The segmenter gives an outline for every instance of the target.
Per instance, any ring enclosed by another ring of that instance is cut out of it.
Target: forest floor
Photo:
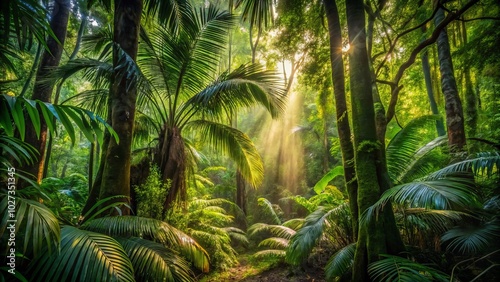
[[[231,281],[254,282],[277,282],[281,281],[292,282],[325,282],[324,271],[322,268],[316,268],[309,266],[298,268],[293,268],[283,263],[271,263],[264,261],[255,261],[251,259],[250,255],[239,255],[239,265],[236,266],[224,272],[216,272],[207,276],[200,278],[200,282],[218,282]]]

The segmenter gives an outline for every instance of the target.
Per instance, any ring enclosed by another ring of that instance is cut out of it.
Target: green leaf
[[[19,132],[22,141],[23,139],[24,141],[26,125],[25,124],[25,120],[23,112],[23,108],[21,104],[22,99],[17,99],[14,107],[11,111],[11,114],[16,126],[16,128]]]
[[[335,177],[339,176],[344,175],[344,170],[342,166],[337,166],[331,170],[325,175],[316,183],[314,187],[314,192],[315,190],[316,194],[321,194],[324,190],[330,181],[334,179]]]
[[[151,239],[164,245],[178,250],[199,269],[207,273],[209,269],[209,255],[199,244],[190,237],[181,231],[164,222],[155,219],[133,216],[116,216],[114,217],[105,217],[91,220],[82,225],[83,229],[107,234],[110,236],[131,236]]]
[[[333,281],[335,278],[344,276],[352,271],[352,266],[354,261],[354,257],[356,248],[356,242],[348,245],[341,249],[331,256],[325,268],[325,272],[326,276],[329,281]]]
[[[24,234],[24,239],[22,244],[24,248],[25,253],[32,249],[34,255],[36,256],[40,254],[44,248],[50,253],[59,244],[60,238],[60,228],[58,220],[51,210],[39,202],[23,198],[18,195],[15,198],[15,209],[16,231],[17,235]],[[10,213],[7,209],[10,200],[8,195],[4,193],[1,193],[2,199],[0,203],[0,213],[3,214],[0,226],[0,237],[2,237],[8,225],[8,220],[14,219],[9,217]]]
[[[120,244],[112,238],[105,235],[75,228],[68,226],[64,226],[61,232],[61,239],[60,252],[49,255],[44,255],[36,257],[30,265],[29,272],[31,275],[31,281],[134,281],[134,273],[132,264],[126,253]]]
[[[9,115],[9,111],[6,104],[5,104],[3,99],[2,98],[2,102],[0,105],[0,127],[4,129],[6,133],[6,135],[11,137],[15,135],[13,130],[11,116]]]
[[[76,140],[75,137],[75,131],[73,126],[71,122],[68,118],[68,117],[62,109],[62,107],[55,107],[54,109],[57,113],[61,122],[69,136],[72,141],[72,144],[73,146]]]
[[[429,282],[437,281],[448,282],[450,278],[448,275],[436,269],[402,257],[381,254],[380,256],[385,258],[372,263],[368,266],[368,272],[372,281],[378,282],[379,281],[388,281]]]
[[[161,244],[135,237],[129,238],[117,238],[118,241],[123,247],[131,261],[135,271],[135,279],[138,281],[196,281],[188,263],[183,258],[178,256],[175,251],[170,250]]]
[[[226,125],[206,120],[198,120],[192,121],[189,125],[200,133],[203,139],[205,140],[216,149],[225,153],[235,161],[242,175],[248,183],[254,187],[257,187],[262,182],[264,170],[262,160],[253,143],[247,135],[236,129]]]
[[[41,127],[40,117],[39,113],[37,109],[36,102],[32,100],[24,100],[28,103],[25,104],[26,111],[27,111],[31,121],[33,127],[34,127],[36,134],[38,138],[40,137]]]
[[[53,117],[52,113],[49,108],[48,108],[46,103],[39,101],[37,101],[37,105],[38,104],[40,108],[44,119],[50,132],[55,133],[55,126],[52,117]]]

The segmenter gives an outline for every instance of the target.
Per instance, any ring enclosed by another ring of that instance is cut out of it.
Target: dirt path
[[[239,259],[240,264],[224,272],[215,273],[209,276],[204,277],[199,281],[206,282],[218,282],[231,281],[254,282],[277,282],[281,281],[292,282],[325,282],[324,273],[322,269],[319,269],[310,267],[293,269],[285,264],[278,264],[270,268],[263,265],[258,262],[250,261],[248,255],[242,255]]]

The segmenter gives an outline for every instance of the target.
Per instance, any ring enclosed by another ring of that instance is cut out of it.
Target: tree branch
[[[394,117],[395,109],[397,103],[398,97],[399,92],[402,87],[399,86],[399,83],[405,71],[414,63],[419,52],[428,46],[436,42],[439,35],[446,27],[449,23],[458,18],[470,8],[480,0],[471,0],[455,13],[449,13],[442,22],[437,25],[432,34],[429,38],[423,41],[412,51],[410,56],[407,61],[402,64],[399,69],[393,81],[393,85],[391,87],[391,99],[387,111],[386,117],[388,122]]]

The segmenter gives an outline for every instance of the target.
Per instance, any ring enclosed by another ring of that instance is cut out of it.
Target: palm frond
[[[256,26],[259,30],[267,28],[274,21],[273,10],[273,0],[237,0],[235,6],[237,8],[243,5],[243,10],[241,15],[242,21],[250,23],[250,28]]]
[[[412,163],[415,159],[415,154],[421,146],[427,143],[428,135],[425,134],[425,129],[431,127],[435,122],[441,118],[440,116],[428,115],[416,118],[412,120],[391,139],[387,146],[386,150],[388,171],[391,178],[394,182],[400,180],[404,172],[408,170],[408,165]]]
[[[271,225],[263,223],[256,223],[249,227],[248,232],[248,237],[252,237],[259,233],[264,232],[269,232],[275,236],[286,239],[290,239],[295,233],[296,235],[296,231],[290,228],[280,225]]]
[[[286,251],[284,250],[261,250],[263,251],[259,251],[254,254],[253,255],[254,258],[277,258],[281,259],[285,258],[286,254]]]
[[[401,167],[402,170],[397,172],[397,176],[393,180],[396,184],[403,183],[407,183],[420,178],[427,176],[438,168],[442,167],[448,164],[449,160],[449,156],[447,153],[447,144],[448,140],[446,136],[440,136],[421,147],[415,152],[411,161],[406,164],[406,167]]]
[[[23,198],[21,193],[17,193],[16,198],[6,193],[0,193],[2,199],[0,203],[0,213],[3,214],[0,227],[0,237],[2,237],[10,224],[14,221],[15,231],[19,238],[23,238],[22,246],[25,254],[31,249],[34,256],[39,256],[44,248],[50,253],[58,246],[61,238],[61,232],[58,220],[57,218],[48,207],[36,201]],[[15,214],[8,209],[11,204],[15,204]]]
[[[194,275],[190,269],[189,265],[183,258],[178,256],[174,251],[168,249],[161,244],[140,238],[134,237],[129,238],[117,238],[117,240],[122,246],[130,259],[135,271],[135,279],[138,281],[195,281]]]
[[[113,217],[104,217],[86,222],[81,228],[83,229],[101,233],[111,236],[131,236],[154,240],[167,246],[177,249],[198,268],[205,272],[209,270],[209,255],[199,244],[190,237],[179,230],[164,222],[150,218],[146,218],[134,216],[117,216]]]
[[[294,230],[298,230],[299,229],[304,225],[305,221],[305,219],[303,218],[294,218],[296,219],[291,219],[287,221],[282,224],[283,226],[288,227]]]
[[[232,242],[235,242],[240,243],[246,246],[249,244],[248,238],[245,232],[242,230],[238,228],[234,227],[224,227],[223,230],[228,234],[231,239]]]
[[[412,223],[418,226],[421,231],[424,229],[431,230],[437,234],[443,233],[451,227],[455,223],[461,220],[465,217],[470,217],[470,214],[463,212],[451,210],[441,210],[422,208],[404,208],[404,214],[407,218],[407,222]]]
[[[217,69],[222,52],[226,47],[228,29],[233,23],[233,17],[225,11],[220,11],[213,6],[196,10],[190,8],[183,10],[184,15],[181,28],[178,33],[173,33],[166,29],[159,27],[149,34],[143,32],[142,36],[145,47],[138,57],[138,62],[142,66],[145,75],[153,79],[152,83],[159,89],[166,89],[166,96],[176,96],[170,103],[170,109],[175,111],[180,102],[181,95],[193,95],[203,89],[213,76]]]
[[[476,175],[480,175],[491,176],[493,173],[498,171],[500,167],[500,152],[483,152],[472,155],[468,159],[449,165],[446,167],[437,171],[429,176],[428,179],[434,179],[441,178],[445,175],[460,172],[466,172],[472,170]]]
[[[449,276],[442,272],[429,266],[418,263],[408,259],[396,256],[386,255],[380,255],[385,258],[372,263],[368,266],[368,273],[373,281],[415,281],[420,282],[443,281],[449,281]]]
[[[338,277],[341,277],[348,273],[352,270],[352,266],[354,261],[354,256],[356,248],[356,243],[353,243],[346,246],[335,253],[329,260],[325,268],[325,274],[328,280],[333,280]]]
[[[37,157],[38,153],[34,147],[29,144],[24,142],[19,139],[14,137],[6,136],[2,134],[0,137],[0,164],[2,164],[4,168],[0,168],[1,171],[10,167],[14,167],[10,160],[16,161],[19,166],[27,164],[32,164]]]
[[[100,89],[109,89],[109,83],[114,70],[112,63],[109,58],[106,62],[98,59],[84,58],[76,58],[78,59],[71,60],[55,69],[50,73],[50,76],[46,82],[47,83],[56,80],[60,79],[64,80],[74,75],[79,72],[83,72],[83,76],[82,78],[91,82],[95,88]]]
[[[268,247],[272,249],[285,249],[289,246],[289,242],[291,242],[287,239],[274,237],[270,237],[261,241],[258,246],[259,247]]]
[[[466,226],[460,226],[449,230],[442,235],[442,241],[448,244],[446,249],[463,254],[478,254],[489,249],[489,247],[500,239],[500,220],[496,219],[491,221],[480,224],[469,224]]]
[[[261,105],[270,113],[273,118],[277,117],[283,112],[285,105],[285,89],[283,81],[277,73],[273,71],[265,70],[260,64],[250,64],[248,65],[243,65],[229,73],[224,73],[212,83],[186,101],[184,107],[194,107],[200,114],[210,116],[215,118],[219,118],[232,115],[239,109],[243,107],[250,107],[256,105]]]
[[[135,281],[133,267],[127,255],[120,244],[112,238],[103,234],[82,230],[68,226],[64,226],[61,231],[61,238],[60,251],[51,255],[42,255],[33,260],[30,265],[29,272],[31,275],[31,281]]]
[[[103,132],[100,126],[103,125],[111,134],[118,141],[118,136],[111,126],[105,122],[102,118],[89,111],[74,106],[62,105],[55,105],[40,101],[31,100],[20,97],[13,97],[3,94],[0,97],[0,109],[6,110],[7,114],[3,113],[0,117],[0,127],[6,129],[6,136],[14,137],[14,131],[9,129],[14,123],[22,141],[24,139],[26,124],[25,120],[30,120],[38,136],[40,133],[40,115],[42,116],[51,132],[56,132],[55,125],[53,119],[57,120],[63,125],[71,140],[75,142],[75,131],[73,121],[89,141],[95,140],[94,134],[101,145],[103,141]]]
[[[47,35],[53,38],[56,38],[51,28],[46,16],[48,12],[46,8],[41,5],[41,3],[35,0],[6,0],[2,2],[2,13],[0,13],[0,17],[3,27],[0,33],[0,53],[5,54],[9,54],[9,50],[20,50],[22,51],[30,48],[34,37],[47,50],[46,37]],[[15,72],[15,68],[11,60],[13,56],[0,56],[0,66]],[[18,45],[13,49],[10,42],[13,37]]]
[[[258,204],[260,208],[261,206],[263,213],[267,216],[269,216],[271,220],[270,222],[276,224],[281,224],[281,220],[278,216],[271,202],[265,198],[258,198]]]
[[[229,126],[222,124],[205,120],[198,120],[190,122],[189,126],[198,131],[204,140],[205,140],[217,150],[229,155],[235,162],[246,181],[255,188],[263,181],[263,164],[261,158],[254,145],[247,135],[240,131]]]
[[[152,18],[155,18],[159,20],[159,22],[166,26],[172,33],[177,33],[182,25],[182,20],[187,10],[191,9],[190,2],[185,0],[145,0],[145,9],[144,7],[145,14]]]
[[[372,220],[383,209],[387,202],[391,202],[402,205],[406,205],[409,207],[435,209],[450,209],[454,206],[458,206],[467,208],[480,206],[478,196],[476,192],[474,180],[469,177],[448,176],[448,177],[432,180],[422,180],[396,186],[386,191],[377,202],[363,213],[361,219],[361,223],[365,224],[367,220]]]
[[[292,264],[299,264],[309,257],[309,255],[316,244],[322,235],[326,224],[327,218],[337,210],[335,209],[330,209],[323,207],[319,207],[317,210],[307,216],[303,225],[291,239],[290,244],[287,250],[287,254],[286,261]]]

